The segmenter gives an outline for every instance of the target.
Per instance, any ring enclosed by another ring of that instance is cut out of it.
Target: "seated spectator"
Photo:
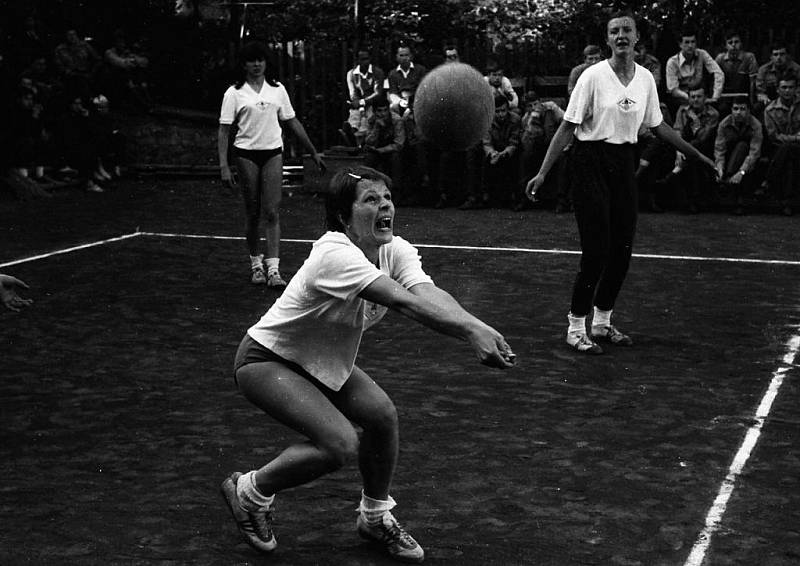
[[[647,42],[641,41],[635,47],[635,54],[634,58],[635,62],[650,71],[654,78],[658,91],[661,92],[662,86],[662,66],[660,61],[653,55],[649,53],[649,47]]]
[[[69,97],[67,110],[61,117],[59,124],[58,137],[58,145],[67,164],[76,170],[80,181],[88,192],[104,192],[103,188],[94,181],[103,179],[98,170],[99,162],[99,151],[98,146],[93,136],[89,111],[84,104],[83,97],[75,95]]]
[[[372,64],[370,52],[365,49],[360,49],[357,54],[357,65],[346,73],[346,81],[348,92],[349,115],[344,130],[350,144],[359,147],[363,145],[363,141],[366,134],[368,119],[374,114],[373,101],[383,95],[384,73],[380,67]],[[352,140],[348,134],[352,133]]]
[[[369,119],[363,147],[365,151],[364,165],[375,168],[391,177],[396,183],[394,187],[395,201],[402,201],[404,187],[399,186],[402,174],[401,153],[406,140],[405,130],[402,118],[396,113],[391,111],[389,101],[384,95],[375,99],[373,103],[374,114]]]
[[[733,213],[739,215],[744,214],[744,194],[753,184],[752,175],[761,153],[763,140],[762,125],[750,112],[750,102],[748,97],[737,97],[732,102],[731,114],[723,119],[718,126],[714,149],[714,157],[718,177],[721,183],[733,187],[736,198],[736,207]]]
[[[523,193],[528,181],[533,177],[538,170],[543,160],[550,142],[564,115],[564,111],[553,101],[541,101],[536,91],[527,91],[524,97],[524,113],[521,120],[520,151],[520,189]],[[521,210],[527,207],[530,202],[526,197],[516,204],[515,210]]]
[[[92,99],[90,114],[90,126],[93,139],[98,149],[98,164],[96,170],[96,178],[105,182],[122,176],[122,167],[124,160],[126,139],[116,122],[115,118],[110,109],[110,102],[104,95],[100,94]]]
[[[494,96],[504,96],[508,100],[509,109],[514,110],[518,109],[519,103],[519,98],[511,83],[510,79],[504,75],[504,71],[497,61],[491,60],[487,63],[486,70],[487,74],[485,77],[486,82],[492,87]]]
[[[9,162],[13,170],[19,175],[26,178],[30,177],[38,181],[46,180],[44,174],[44,166],[50,164],[52,157],[49,147],[50,134],[45,126],[43,117],[44,111],[42,104],[36,101],[34,92],[31,88],[19,87],[14,105],[7,122],[7,128],[4,133],[6,144],[9,150]]]
[[[140,107],[150,108],[153,103],[149,88],[148,70],[149,64],[148,58],[142,54],[135,51],[127,45],[124,31],[119,29],[114,32],[113,45],[104,52],[104,59],[106,64],[107,76],[105,87],[115,100],[122,101],[129,101]]]
[[[45,38],[46,34],[41,30],[41,23],[34,15],[30,15],[24,18],[21,31],[13,38],[13,47],[16,54],[15,66],[19,69],[27,67],[35,59],[42,56],[49,51]]]
[[[800,102],[796,99],[798,78],[790,74],[778,80],[778,97],[765,108],[764,115],[765,127],[773,154],[767,174],[767,184],[776,195],[781,203],[782,213],[788,216],[792,215],[791,199],[797,195],[800,182]]]
[[[518,151],[520,140],[520,127],[521,117],[510,111],[508,97],[498,94],[495,98],[495,115],[489,131],[482,141],[482,154],[473,154],[482,161],[481,192],[480,196],[472,194],[460,209],[487,208],[493,206],[516,206],[525,196],[519,186],[518,175],[519,170],[518,159]]]
[[[671,111],[675,112],[679,106],[689,102],[689,90],[700,87],[709,88],[706,82],[709,75],[713,77],[713,86],[711,90],[711,96],[706,100],[710,103],[714,103],[719,100],[723,90],[725,77],[722,70],[706,50],[697,47],[697,33],[693,28],[687,27],[681,31],[680,48],[679,53],[669,58],[666,65],[666,88],[670,98],[668,105]]]
[[[578,79],[585,69],[602,60],[603,56],[601,48],[597,45],[590,44],[585,47],[583,51],[583,62],[580,64],[572,68],[568,76],[567,89],[568,97],[574,89]]]
[[[706,102],[705,92],[703,88],[691,89],[689,104],[680,107],[677,113],[674,128],[684,139],[699,150],[703,154],[713,158],[714,154],[714,145],[720,120],[720,115],[718,111]],[[678,151],[672,175],[679,175],[685,181],[681,184],[685,187],[688,209],[690,213],[697,213],[700,200],[710,201],[714,197],[709,192],[714,183],[707,169],[694,160],[686,160],[684,155]]]
[[[61,93],[63,87],[48,66],[47,59],[43,56],[39,56],[34,58],[30,65],[20,74],[21,78],[28,79],[32,87],[36,92],[38,100],[43,104],[47,106],[54,104]]]
[[[664,188],[665,183],[660,182],[662,177],[667,175],[674,162],[675,156],[675,151],[672,145],[655,136],[651,129],[643,126],[638,133],[637,152],[639,156],[638,166],[635,175],[638,190],[648,211],[659,213],[664,211],[659,202],[660,190]],[[664,102],[659,104],[664,123],[672,123],[671,113]]]
[[[388,94],[391,110],[401,116],[406,107],[408,99],[415,94],[418,85],[427,71],[425,67],[413,62],[413,54],[410,47],[402,46],[397,49],[396,55],[397,67],[389,71],[387,79],[388,85]]]
[[[756,97],[758,105],[756,109],[757,113],[778,97],[778,78],[790,75],[794,76],[800,81],[800,65],[791,59],[784,43],[774,43],[771,48],[770,61],[758,68],[755,84]]]
[[[93,47],[85,40],[80,38],[76,29],[72,28],[65,32],[65,41],[61,43],[55,48],[54,61],[64,83],[65,92],[79,93],[81,97],[87,97],[93,92],[96,71],[101,61],[100,57]]]
[[[726,51],[718,54],[715,60],[723,71],[725,78],[723,90],[723,97],[720,101],[719,108],[721,116],[726,116],[730,111],[730,100],[736,95],[743,95],[750,96],[752,88],[758,69],[758,65],[754,54],[742,49],[742,42],[740,34],[733,30],[727,32],[725,36]]]

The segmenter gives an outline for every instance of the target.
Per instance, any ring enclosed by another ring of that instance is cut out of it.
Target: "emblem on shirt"
[[[629,111],[636,105],[636,101],[633,100],[625,96],[617,103],[620,108],[625,112]]]
[[[267,107],[267,102],[263,100],[259,100],[256,104],[257,108],[261,111],[265,111]]]

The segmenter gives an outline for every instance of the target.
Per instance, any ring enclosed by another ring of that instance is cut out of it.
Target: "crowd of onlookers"
[[[691,161],[654,136],[649,130],[640,131],[638,181],[642,206],[656,213],[663,210],[665,203],[678,203],[691,213],[717,207],[723,200],[731,203],[734,214],[743,214],[747,203],[759,199],[776,201],[782,213],[790,216],[800,181],[800,67],[789,55],[786,43],[771,44],[769,61],[759,64],[754,54],[744,49],[740,33],[733,31],[725,35],[725,50],[714,57],[697,45],[698,33],[692,28],[681,29],[678,52],[663,64],[640,43],[635,61],[653,73],[661,98],[661,107],[665,122],[716,163],[716,175]],[[495,60],[485,65],[485,79],[495,95],[495,116],[488,133],[480,143],[465,151],[452,151],[429,144],[420,135],[413,113],[414,91],[427,70],[414,62],[411,48],[401,46],[396,53],[396,66],[387,73],[373,63],[368,49],[358,51],[356,65],[346,73],[349,111],[340,133],[344,145],[360,148],[366,163],[387,172],[396,182],[395,192],[401,203],[468,209],[508,206],[518,211],[533,205],[524,197],[525,184],[535,175],[561,119],[570,94],[584,69],[605,60],[604,49],[597,45],[587,45],[581,62],[573,68],[566,80],[567,98],[544,100],[534,91],[516,88]],[[571,209],[569,192],[570,151],[566,150],[551,174],[544,195],[560,213]],[[456,46],[448,45],[443,52],[445,63],[461,60]]]
[[[125,140],[115,123],[110,107],[146,109],[151,105],[148,80],[149,60],[136,43],[129,44],[124,31],[116,30],[109,45],[98,46],[74,28],[65,29],[60,39],[42,31],[40,22],[32,15],[18,22],[5,22],[14,33],[0,37],[0,70],[5,86],[2,103],[3,177],[8,184],[33,183],[46,187],[58,182],[76,182],[90,192],[103,192],[102,184],[120,176],[124,155]]]

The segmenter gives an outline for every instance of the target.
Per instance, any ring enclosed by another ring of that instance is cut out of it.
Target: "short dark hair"
[[[680,33],[680,39],[683,39],[685,37],[697,37],[697,28],[692,25],[686,25],[681,28]]]
[[[689,88],[688,91],[689,94],[696,91],[703,91],[705,95],[705,88],[701,83],[700,85],[693,87]]]
[[[785,73],[781,75],[777,78],[777,82],[778,86],[781,82],[793,82],[797,85],[800,81],[799,82],[797,76],[789,72],[790,73]]]
[[[326,229],[344,233],[346,223],[350,220],[352,213],[352,206],[355,201],[358,182],[362,180],[382,181],[390,191],[392,187],[392,182],[390,177],[375,169],[364,166],[355,166],[341,169],[334,174],[329,183],[325,200],[326,220]]]
[[[531,103],[540,100],[540,98],[538,94],[535,90],[529,90],[525,92],[524,97],[524,102],[527,103]]]
[[[256,41],[252,41],[245,44],[241,49],[239,53],[239,59],[240,63],[244,63],[250,61],[262,60],[267,61],[268,59],[268,49],[263,43]]]
[[[774,41],[770,46],[770,54],[772,51],[785,49],[788,51],[787,45],[785,42],[779,41]]]
[[[504,105],[509,105],[509,101],[507,97],[503,94],[499,94],[494,97],[494,106],[496,110]]]
[[[749,109],[751,105],[751,102],[748,96],[743,95],[741,96],[737,96],[732,99],[731,105],[746,105]]]
[[[390,107],[390,102],[388,98],[385,94],[382,94],[377,96],[373,99],[372,104],[373,109],[382,108],[386,107],[386,108]]]
[[[726,41],[734,37],[739,37],[741,40],[741,34],[738,30],[732,29],[730,29],[725,33],[724,38]]]
[[[590,55],[595,55],[599,54],[602,55],[602,50],[600,46],[595,44],[589,44],[583,49],[583,53],[584,57]]]
[[[489,59],[486,64],[486,72],[489,73],[497,71],[502,70],[502,68],[497,61],[493,59]]]

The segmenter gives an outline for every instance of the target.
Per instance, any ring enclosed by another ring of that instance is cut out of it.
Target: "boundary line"
[[[756,444],[774,401],[784,380],[785,375],[792,367],[796,367],[795,360],[800,350],[800,334],[795,334],[789,341],[787,345],[788,350],[782,359],[783,364],[773,374],[772,380],[757,409],[754,418],[756,422],[749,428],[743,442],[730,465],[728,473],[722,483],[718,493],[705,519],[705,527],[699,535],[686,561],[683,566],[701,566],[705,559],[705,555],[712,537],[719,528],[729,500],[734,489],[737,478],[741,473]]]
[[[110,243],[124,240],[143,235],[139,231],[121,236],[81,245],[54,251],[47,253],[2,263],[0,263],[0,268],[16,265],[50,257],[57,255],[64,254]]]
[[[679,255],[634,253],[633,257],[648,259],[664,259],[684,261],[696,261],[763,264],[790,265],[800,266],[800,261],[786,260],[769,260],[765,259],[695,256],[683,256]],[[549,249],[507,247],[475,246],[428,244],[412,243],[415,247],[424,248],[450,249],[468,251],[491,251],[514,252],[541,254],[581,255],[579,250]],[[151,232],[139,232],[142,236],[226,240],[244,240],[243,236],[221,236],[194,234],[186,234]],[[281,239],[281,242],[311,244],[316,240],[304,239]]]

